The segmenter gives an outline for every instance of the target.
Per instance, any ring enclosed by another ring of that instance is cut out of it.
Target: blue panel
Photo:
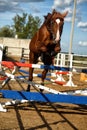
[[[82,69],[83,74],[84,73],[87,73],[87,69]]]
[[[65,103],[80,104],[87,104],[87,96],[82,96],[68,95],[64,95],[60,94],[62,95],[58,94],[46,94],[45,92],[45,94],[37,92],[33,92],[19,91],[5,90],[0,90],[1,94],[2,93],[4,98],[11,99],[17,99],[22,100],[23,99],[35,101],[48,102],[56,102]]]

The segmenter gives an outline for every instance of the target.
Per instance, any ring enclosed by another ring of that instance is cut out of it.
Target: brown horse
[[[36,64],[38,61],[38,57],[40,57],[41,55],[42,61],[45,65],[51,65],[53,60],[52,60],[54,56],[56,56],[57,53],[60,52],[61,49],[60,44],[61,36],[63,28],[64,21],[64,17],[66,17],[67,13],[68,12],[66,12],[62,14],[58,12],[55,10],[53,10],[52,14],[50,13],[46,14],[48,15],[43,17],[45,18],[44,22],[40,28],[36,33],[32,39],[31,40],[29,47],[30,52],[29,55],[29,63],[34,64]],[[44,80],[48,71],[48,69],[44,69],[42,73],[42,85],[44,85]],[[33,70],[34,70],[33,68],[29,68],[29,81],[32,81],[33,79]],[[30,91],[30,85],[28,85],[27,91]]]

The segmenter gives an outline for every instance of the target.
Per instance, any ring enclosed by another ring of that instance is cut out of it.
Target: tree
[[[7,25],[8,26],[5,26],[1,28],[0,29],[0,37],[14,37],[14,32],[12,28],[11,30],[11,27]]]
[[[18,36],[18,38],[23,38],[26,39],[24,38],[28,39],[27,38],[31,39],[40,26],[41,22],[42,21],[38,18],[40,17],[34,17],[31,15],[29,15],[25,13],[23,13],[22,16],[20,16],[17,14],[13,19],[14,23],[13,28],[15,30],[15,34],[19,35]]]
[[[15,32],[18,36],[20,38],[24,38],[24,28],[26,25],[26,20],[27,14],[23,13],[22,16],[20,16],[17,14],[13,19],[14,23],[13,28]]]
[[[34,17],[31,15],[28,16],[28,21],[26,25],[25,29],[27,33],[27,37],[30,38],[32,38],[33,37],[35,33],[38,29],[40,27],[41,21],[39,18],[40,17]]]

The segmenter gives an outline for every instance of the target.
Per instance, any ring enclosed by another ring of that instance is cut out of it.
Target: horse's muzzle
[[[39,49],[43,52],[46,52],[47,51],[47,47],[43,46]]]
[[[59,47],[55,47],[54,51],[57,53],[59,53],[61,50],[61,48]]]
[[[61,37],[58,38],[60,39],[55,39],[55,43],[58,43],[61,39]]]

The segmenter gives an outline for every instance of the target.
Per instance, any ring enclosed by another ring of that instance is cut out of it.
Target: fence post
[[[21,57],[22,60],[24,57],[24,48],[22,48]]]

